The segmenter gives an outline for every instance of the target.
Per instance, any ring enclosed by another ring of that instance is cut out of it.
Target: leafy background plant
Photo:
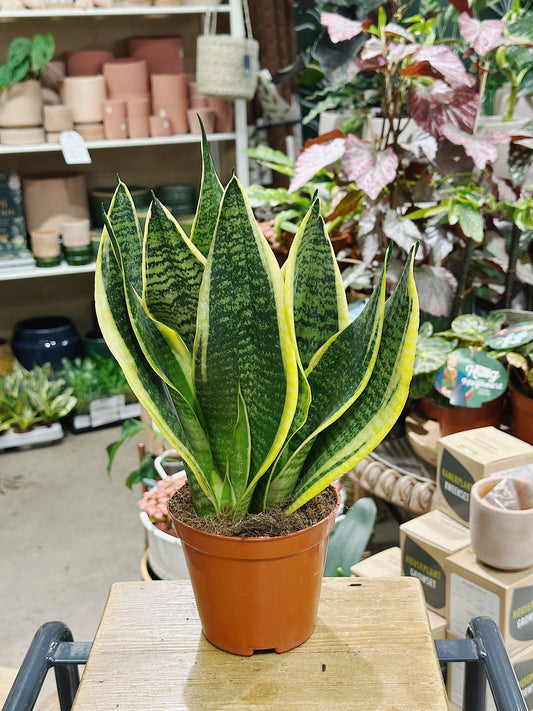
[[[30,79],[38,79],[42,70],[52,60],[55,50],[55,40],[51,33],[37,34],[32,38],[20,37],[13,39],[8,48],[6,61],[0,68],[0,89],[6,88],[20,82]]]

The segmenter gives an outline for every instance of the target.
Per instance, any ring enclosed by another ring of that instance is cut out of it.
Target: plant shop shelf
[[[65,262],[56,267],[41,268],[34,265],[19,267],[2,266],[0,261],[0,281],[5,281],[32,278],[49,277],[94,272],[95,268],[95,262],[80,266],[70,266]]]
[[[135,4],[127,7],[121,7],[77,9],[73,8],[67,9],[29,9],[11,10],[4,12],[0,12],[0,20],[15,18],[20,19],[47,18],[56,18],[60,17],[71,18],[94,17],[153,15],[180,15],[206,13],[209,9],[209,4],[201,5],[197,4],[191,5],[185,3],[180,5],[153,6],[148,4],[144,5]],[[230,9],[228,4],[217,5],[217,12],[228,13]]]
[[[130,139],[114,140],[106,139],[90,141],[86,141],[85,145],[89,151],[95,149],[127,148],[140,147],[151,147],[161,145],[178,145],[200,143],[201,137],[198,135],[189,133],[167,137],[153,137],[138,139]],[[62,150],[60,144],[54,143],[44,143],[40,144],[20,145],[0,145],[0,155],[32,153],[55,152],[59,152]],[[233,132],[217,133],[207,135],[210,142],[235,141],[237,135]]]
[[[64,432],[61,424],[58,421],[50,426],[41,426],[33,428],[30,432],[18,433],[10,429],[4,434],[0,436],[0,450],[15,448],[30,447],[58,441],[64,437]]]

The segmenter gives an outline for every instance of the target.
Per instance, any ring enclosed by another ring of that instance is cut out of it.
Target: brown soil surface
[[[235,524],[229,516],[224,516],[219,520],[199,517],[196,513],[193,506],[189,488],[186,484],[171,497],[168,507],[171,515],[190,526],[206,532],[222,535],[242,537],[272,537],[284,535],[304,529],[321,521],[336,507],[336,493],[329,488],[320,493],[289,516],[284,513],[290,501],[269,508],[266,512],[257,514],[247,514],[245,518]]]

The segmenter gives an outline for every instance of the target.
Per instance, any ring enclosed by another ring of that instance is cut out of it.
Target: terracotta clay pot
[[[250,538],[228,537],[203,532],[193,528],[173,517],[174,526],[181,540],[204,634],[213,645],[225,651],[244,656],[250,656],[257,650],[274,650],[280,654],[301,645],[312,634],[315,624],[329,536],[334,524],[336,512],[340,505],[340,497],[335,489],[337,500],[336,508],[322,521],[302,531],[278,537],[256,537]]]
[[[234,108],[232,102],[212,96],[207,96],[207,103],[208,107],[215,112],[215,132],[229,132],[233,131],[233,120]]]
[[[80,50],[67,52],[65,56],[66,62],[66,68],[68,76],[80,76],[97,75],[102,73],[102,67],[105,62],[113,61],[114,57],[113,51],[108,50]]]
[[[528,397],[516,389],[511,387],[509,391],[512,408],[512,435],[533,445],[533,398]]]
[[[477,428],[490,426],[499,427],[501,421],[504,399],[502,396],[494,400],[484,403],[480,408],[456,407],[446,407],[435,405],[437,409],[437,418],[440,428],[441,436],[445,436],[453,433]]]
[[[476,481],[472,486],[470,498],[470,515],[469,519],[472,548],[478,559],[485,564],[500,570],[520,570],[533,566],[533,481],[516,478],[512,480],[520,497],[522,505],[530,508],[513,509],[500,507],[485,500],[486,495],[506,477],[488,477]]]
[[[171,123],[169,118],[167,118],[155,115],[151,115],[149,118],[149,123],[150,135],[153,137],[159,137],[170,136],[172,133],[172,128]]]
[[[0,127],[6,128],[19,127],[33,127],[42,125],[42,116],[43,108],[42,91],[40,82],[36,80],[26,80],[15,84],[0,91]]]
[[[187,116],[189,128],[192,134],[201,135],[200,119],[202,121],[205,130],[207,134],[213,133],[215,128],[215,113],[209,109],[203,109],[199,108],[197,109],[189,109],[187,112]]]
[[[148,115],[142,115],[138,116],[132,116],[128,117],[127,121],[128,129],[128,134],[130,138],[143,138],[148,137],[149,133],[149,126]]]
[[[169,104],[164,108],[160,108],[154,113],[162,118],[167,118],[170,120],[172,129],[172,134],[184,134],[188,132],[189,128],[187,116],[187,111],[184,105],[178,104]]]
[[[121,58],[109,62],[105,62],[102,69],[106,84],[109,98],[122,98],[126,96],[145,95],[149,93],[149,84],[147,62],[141,59]]]
[[[106,87],[103,75],[96,75],[92,76],[86,76],[66,77],[61,81],[60,88],[60,92],[62,103],[70,107],[74,123],[79,124],[98,122],[103,121],[103,103],[106,97]]]
[[[188,103],[188,82],[186,74],[179,74],[152,74],[150,78],[153,108],[155,112],[162,106],[167,106],[167,104],[183,104],[187,109]]]
[[[126,118],[126,101],[121,99],[108,99],[103,102],[103,106],[104,122],[106,118],[111,118],[116,120],[120,120],[124,121]]]
[[[149,74],[179,73],[183,72],[183,50],[182,41],[179,36],[161,36],[157,37],[135,37],[127,39],[128,51],[129,55],[138,59],[143,59],[147,61]]]

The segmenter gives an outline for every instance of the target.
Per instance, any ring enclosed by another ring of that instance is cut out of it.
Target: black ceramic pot
[[[45,363],[51,363],[54,368],[60,367],[62,358],[67,358],[71,360],[82,355],[82,344],[81,339],[72,320],[63,316],[45,316],[26,319],[15,324],[11,350],[17,359],[25,368],[30,369],[35,365],[41,365]]]

